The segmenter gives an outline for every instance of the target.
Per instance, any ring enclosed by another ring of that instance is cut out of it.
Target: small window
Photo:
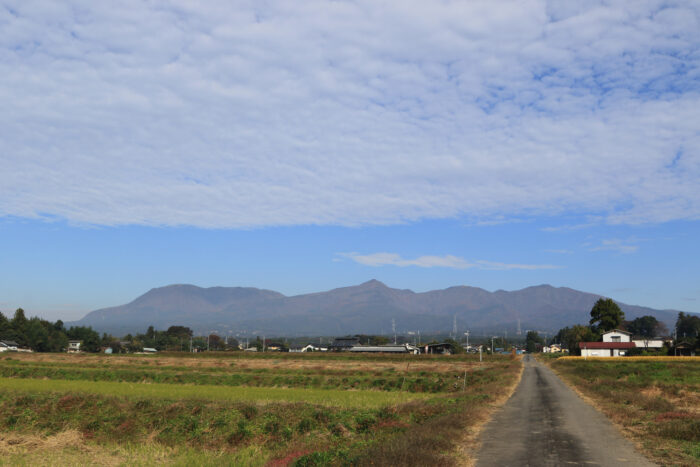
[[[611,336],[611,342],[620,342],[621,340],[621,336]]]

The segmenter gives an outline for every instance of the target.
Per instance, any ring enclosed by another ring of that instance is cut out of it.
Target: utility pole
[[[453,318],[453,322],[452,337],[454,339],[456,339],[457,335],[457,315],[455,314]]]
[[[394,335],[394,345],[398,344],[397,343],[397,339],[395,323],[395,319],[393,317],[392,319],[392,331]]]

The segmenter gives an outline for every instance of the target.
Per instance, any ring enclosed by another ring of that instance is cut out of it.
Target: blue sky
[[[0,310],[9,313],[18,306],[51,319],[74,319],[93,309],[127,302],[151,288],[173,283],[258,286],[292,294],[324,290],[377,278],[391,286],[421,291],[461,284],[509,290],[545,283],[604,294],[627,303],[700,312],[700,7],[693,1],[546,2],[508,2],[238,2],[223,7],[172,1],[124,3],[122,9],[85,2],[0,2],[0,295]]]

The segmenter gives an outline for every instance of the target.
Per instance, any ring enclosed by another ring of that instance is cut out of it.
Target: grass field
[[[100,355],[14,354],[0,357],[0,421],[5,429],[0,436],[0,465],[95,465],[195,464],[200,465],[458,465],[469,459],[469,430],[485,418],[496,402],[504,398],[517,380],[521,363],[508,357],[494,357],[480,364],[474,357],[319,355],[246,355],[240,353],[199,356],[182,355],[148,356],[108,356]]]
[[[674,358],[642,357],[630,358],[600,359],[562,358],[548,362],[553,369],[568,382],[577,389],[621,428],[625,434],[635,441],[648,456],[662,465],[700,466],[700,358]]]

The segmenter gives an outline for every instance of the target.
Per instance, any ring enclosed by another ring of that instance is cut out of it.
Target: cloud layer
[[[495,2],[238,2],[233,6],[179,2],[122,2],[119,9],[97,2],[4,2],[0,10],[0,167],[0,215],[65,218],[73,222],[97,224],[188,225],[223,228],[309,224],[381,224],[466,215],[484,219],[567,213],[592,214],[614,223],[660,222],[700,218],[700,74],[700,8],[695,1],[664,2],[652,1],[561,3],[532,1]]]
[[[434,268],[469,269],[496,270],[500,271],[507,270],[525,270],[558,269],[560,266],[547,265],[513,264],[481,260],[469,261],[463,258],[451,255],[439,256],[424,255],[413,259],[404,259],[400,255],[395,253],[380,252],[366,255],[355,253],[340,253],[337,255],[351,259],[356,262],[363,265],[376,267],[389,265],[393,266],[404,267],[412,266],[424,268]]]

